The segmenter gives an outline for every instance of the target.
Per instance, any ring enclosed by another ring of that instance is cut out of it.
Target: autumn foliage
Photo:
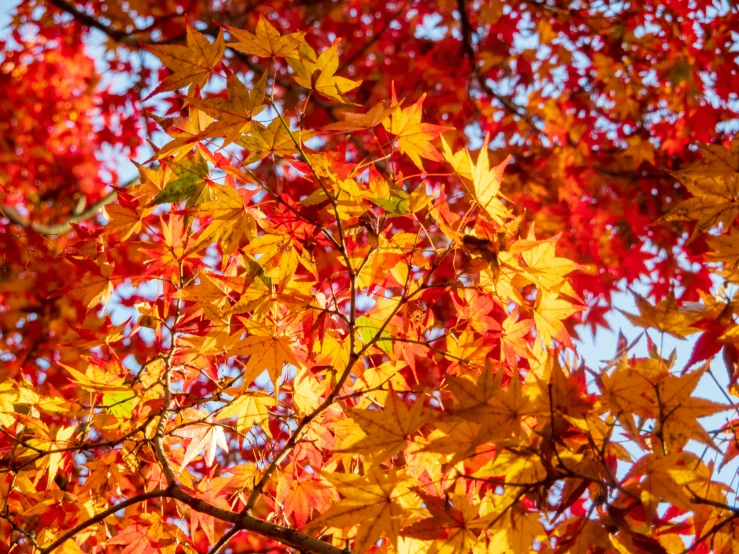
[[[550,553],[562,554],[735,552],[739,531],[736,480],[722,472],[738,454],[739,308],[732,295],[739,280],[739,139],[735,139],[739,77],[735,48],[739,14],[731,2],[522,2],[373,1],[35,0],[19,4],[0,40],[0,239],[3,255],[0,278],[0,552],[48,554],[339,553],[438,554]],[[604,337],[614,292],[635,286],[636,309],[625,315],[643,332],[633,341],[603,342],[600,366],[590,367],[579,356],[575,339],[590,327]],[[695,341],[691,356],[682,360],[661,348],[664,336]],[[708,400],[695,392],[709,378],[720,392]],[[137,175],[126,176],[121,157],[134,161]]]

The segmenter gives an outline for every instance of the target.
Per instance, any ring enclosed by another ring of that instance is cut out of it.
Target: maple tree
[[[126,553],[311,552],[320,553],[626,553],[734,552],[739,525],[735,486],[719,472],[738,456],[739,328],[732,286],[739,283],[739,140],[733,138],[738,76],[732,29],[739,28],[739,13],[732,4],[556,2],[270,2],[36,0],[19,4],[1,43],[0,156],[2,381],[0,385],[0,552]],[[643,332],[648,354],[641,358],[624,339],[600,367],[586,367],[573,340],[584,325],[606,328],[614,291],[641,281],[649,283],[627,318]],[[718,356],[729,371],[722,398],[703,399],[695,391]],[[664,353],[657,337],[696,338],[688,360]],[[123,183],[113,152],[136,161],[138,177]],[[717,415],[727,422],[714,430],[701,419]]]

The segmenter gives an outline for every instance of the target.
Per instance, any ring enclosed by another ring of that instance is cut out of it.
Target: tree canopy
[[[0,552],[47,554],[342,553],[424,554],[532,552],[563,554],[733,552],[739,531],[736,483],[721,472],[738,454],[739,304],[733,297],[739,278],[739,123],[738,11],[732,2],[489,1],[229,0],[34,0],[19,3],[0,39],[0,244]],[[642,335],[604,346],[601,365],[586,365],[576,349],[578,333],[606,328],[614,292],[634,287],[636,311],[625,314]],[[691,355],[682,360],[662,347],[664,336],[695,340]],[[702,399],[695,389],[709,378],[715,382],[716,397]]]

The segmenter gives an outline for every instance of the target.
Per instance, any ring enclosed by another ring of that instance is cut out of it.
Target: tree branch
[[[18,211],[11,207],[0,205],[0,213],[13,223],[18,225],[25,229],[30,229],[39,234],[48,235],[55,235],[67,233],[72,229],[72,224],[87,220],[95,216],[103,207],[116,201],[118,197],[118,191],[112,191],[111,193],[84,209],[76,213],[72,213],[65,221],[54,224],[45,224],[32,221],[23,217]],[[123,184],[120,188],[127,188],[139,182],[139,176]]]
[[[68,540],[72,538],[78,533],[91,526],[102,521],[108,517],[129,506],[154,498],[164,497],[168,495],[168,490],[156,490],[136,496],[112,506],[106,510],[79,524],[59,537],[52,543],[48,546],[41,549],[40,554],[49,554]]]
[[[70,215],[65,221],[54,224],[46,224],[35,222],[25,218],[17,211],[12,207],[0,205],[0,211],[7,219],[23,228],[32,230],[39,234],[50,235],[64,234],[72,229],[72,224],[94,217],[103,207],[113,202],[117,199],[118,194],[114,191],[79,213]]]
[[[235,524],[229,531],[220,537],[220,538],[216,543],[211,549],[208,554],[217,554],[228,542],[232,538],[237,534],[243,530],[240,524]]]
[[[406,0],[402,5],[385,23],[382,29],[378,33],[374,34],[372,38],[365,42],[353,55],[343,62],[341,64],[337,70],[337,73],[341,73],[360,58],[364,54],[386,33],[392,23],[398,19],[406,9],[411,2],[411,0]]]
[[[173,486],[166,489],[161,489],[142,494],[121,502],[109,508],[76,526],[60,536],[51,544],[41,549],[40,554],[49,554],[79,533],[85,529],[128,507],[153,498],[170,498],[180,501],[198,512],[206,514],[223,521],[234,523],[234,529],[251,531],[302,551],[314,552],[316,554],[349,554],[348,550],[340,549],[326,542],[295,530],[261,520],[249,515],[241,514],[216,507],[187,493],[177,486]]]
[[[500,102],[507,110],[527,123],[533,130],[538,131],[540,130],[535,119],[528,114],[525,109],[518,105],[509,97],[503,95],[494,90],[479,73],[476,54],[472,44],[472,37],[473,31],[466,8],[466,0],[458,0],[457,4],[460,17],[460,23],[463,49],[472,67],[472,77],[487,94]]]
[[[86,26],[100,30],[115,41],[132,45],[138,46],[138,41],[132,37],[133,33],[129,33],[111,28],[86,13],[79,10],[71,3],[66,0],[46,0],[51,4],[63,11],[73,16],[77,21]]]
[[[341,549],[321,540],[306,534],[301,533],[294,529],[284,527],[261,520],[247,514],[241,514],[219,508],[190,495],[178,487],[172,487],[169,496],[187,505],[192,509],[224,521],[231,522],[247,531],[251,531],[302,551],[309,551],[318,554],[349,554],[347,550]]]

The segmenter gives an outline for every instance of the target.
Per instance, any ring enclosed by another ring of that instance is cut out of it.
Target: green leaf
[[[368,344],[373,340],[374,340],[379,330],[382,326],[382,322],[370,318],[365,316],[362,316],[356,319],[356,324],[360,329],[360,337],[364,344]],[[378,340],[375,345],[388,354],[392,354],[392,342],[387,340]],[[380,336],[383,337],[391,337],[390,333],[384,330]]]
[[[390,192],[390,197],[386,199],[369,199],[374,203],[385,210],[389,216],[401,216],[411,214],[411,206],[410,195],[404,190],[398,187],[391,187]]]
[[[161,204],[178,202],[187,200],[201,192],[209,172],[207,161],[198,153],[194,161],[182,160],[172,166],[172,170],[178,178],[171,182],[155,196],[154,203],[158,205]]]
[[[132,417],[133,401],[136,396],[133,392],[120,392],[118,393],[105,393],[103,396],[104,405],[108,407],[109,412],[116,417],[120,419],[126,419]]]

